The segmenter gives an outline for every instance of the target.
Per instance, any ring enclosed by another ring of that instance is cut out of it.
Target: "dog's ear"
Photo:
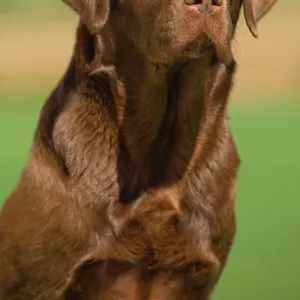
[[[89,31],[93,34],[99,32],[103,28],[107,21],[109,17],[110,11],[110,0],[61,0],[69,6],[79,14],[82,21],[88,27]]]
[[[278,0],[243,0],[244,12],[245,17],[247,25],[253,36],[257,38],[258,37],[257,26],[258,21],[267,13],[276,2]]]

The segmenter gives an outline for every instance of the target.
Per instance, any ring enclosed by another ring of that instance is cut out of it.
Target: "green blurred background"
[[[231,99],[230,112],[232,128],[242,161],[238,183],[237,204],[238,234],[226,269],[214,296],[214,300],[293,300],[300,299],[300,213],[300,57],[300,34],[299,1],[286,0],[280,2],[259,25],[260,40],[253,40],[241,18],[234,47],[239,66],[235,87]],[[0,205],[15,186],[25,163],[42,104],[65,70],[72,51],[77,17],[59,1],[12,0],[0,2],[0,200]]]

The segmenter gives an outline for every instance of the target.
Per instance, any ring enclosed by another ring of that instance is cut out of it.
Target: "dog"
[[[236,182],[240,161],[228,124],[227,103],[235,72],[235,62],[230,48],[242,6],[252,36],[257,37],[257,23],[271,8],[276,0],[64,0],[80,17],[73,55],[67,71],[43,107],[27,164],[15,189],[2,208],[0,219],[0,300],[57,300],[156,299],[208,300],[223,271],[235,236],[236,224],[234,207]]]

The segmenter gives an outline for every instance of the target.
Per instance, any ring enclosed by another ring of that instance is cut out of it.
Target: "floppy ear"
[[[244,10],[245,17],[247,25],[253,36],[257,38],[258,37],[257,28],[257,24],[260,19],[268,12],[275,3],[278,0],[243,0]]]
[[[99,32],[103,28],[107,21],[109,17],[110,11],[110,0],[63,0],[64,4],[65,3],[78,13],[83,22],[88,27],[89,31],[93,34]]]
[[[235,31],[237,22],[238,22],[239,17],[241,9],[242,4],[242,0],[231,0],[230,3],[230,13],[233,26],[234,31]]]

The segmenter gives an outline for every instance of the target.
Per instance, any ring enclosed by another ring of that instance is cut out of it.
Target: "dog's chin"
[[[161,47],[155,47],[157,48],[152,47],[152,49],[149,49],[146,53],[147,58],[148,56],[149,61],[158,64],[170,64],[174,61],[176,60],[176,59],[179,55],[180,51],[171,48]]]
[[[182,45],[175,47],[152,47],[147,51],[146,55],[151,63],[155,65],[160,66],[159,69],[161,70],[165,69],[169,66],[178,61],[194,60],[195,59],[207,60],[207,61],[211,60],[214,55],[215,51],[213,44],[206,40],[198,39],[187,44],[182,46]]]
[[[206,39],[200,39],[193,41],[186,45],[186,46],[181,52],[179,57],[183,57],[193,59],[201,59],[205,60],[205,59],[209,60],[213,55],[215,50],[214,49],[213,45]]]
[[[209,62],[217,57],[218,61],[226,65],[230,65],[233,59],[232,53],[230,47],[224,48],[219,48],[211,43],[202,44],[198,42],[196,42],[186,46],[182,49],[157,49],[156,51],[145,53],[149,61],[154,64],[164,66],[169,66],[179,61],[194,60],[201,60]]]

